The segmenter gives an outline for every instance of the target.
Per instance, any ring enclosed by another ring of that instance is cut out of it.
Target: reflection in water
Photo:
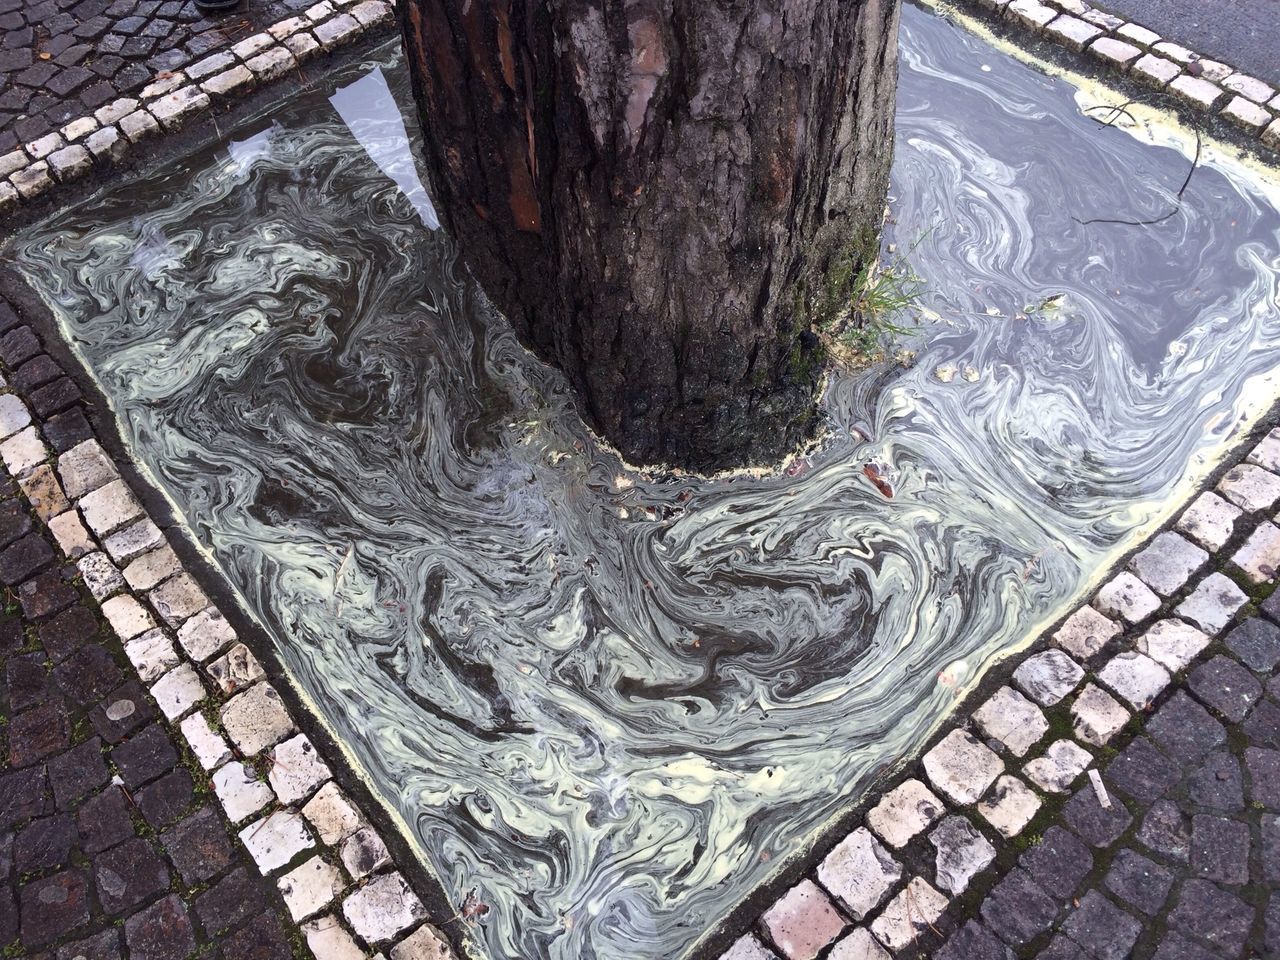
[[[369,124],[337,93],[339,113],[376,140],[361,150],[321,96],[278,109],[269,148],[236,174],[218,151],[64,214],[18,239],[18,260],[66,324],[120,412],[125,431],[280,646],[281,656],[410,827],[458,905],[469,890],[494,907],[474,933],[490,958],[655,958],[675,956],[943,714],[955,693],[939,676],[970,677],[1064,607],[1088,575],[1157,515],[1187,469],[1239,425],[1245,380],[1278,367],[1277,214],[1253,189],[1210,165],[1195,174],[1182,215],[1156,228],[1079,227],[1069,215],[1162,213],[1186,173],[1186,158],[1082,119],[1065,85],[1036,74],[914,7],[905,10],[894,238],[903,248],[932,228],[911,255],[942,319],[925,330],[917,366],[835,378],[827,397],[833,432],[824,447],[778,477],[705,480],[629,473],[582,428],[559,376],[530,358],[462,276],[449,241],[374,166],[413,193],[395,121]],[[880,463],[895,492],[887,500],[863,474],[865,463]],[[404,77],[388,53],[385,73],[405,105]],[[1060,310],[1018,312],[1057,292],[1066,294]],[[942,384],[933,371],[948,363],[973,372]]]

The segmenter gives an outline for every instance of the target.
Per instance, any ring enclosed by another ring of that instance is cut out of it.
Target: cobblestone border
[[[178,70],[159,72],[137,97],[122,97],[0,157],[0,216],[7,216],[60,184],[82,178],[97,166],[105,168],[121,160],[132,147],[158,134],[172,132],[214,106],[233,102],[258,86],[283,77],[313,57],[352,43],[367,31],[389,26],[394,20],[394,0],[322,0],[298,15],[285,18],[263,30]]]
[[[1090,55],[1101,64],[1149,88],[1170,94],[1191,110],[1221,117],[1271,150],[1280,151],[1280,95],[1270,84],[1167,40],[1138,23],[1122,19],[1080,0],[963,0],[970,5],[1072,51]]]
[[[457,960],[447,937],[428,920],[426,907],[399,870],[377,829],[333,778],[330,767],[293,716],[260,663],[192,576],[81,416],[60,420],[82,396],[72,380],[43,352],[38,336],[0,299],[0,356],[15,385],[0,377],[0,458],[67,559],[73,561],[141,681],[146,685],[168,724],[179,732],[210,779],[215,796],[261,875],[273,879],[316,960],[361,960],[374,951],[388,951],[391,960]],[[56,435],[49,450],[39,419]],[[14,389],[28,393],[31,407]]]
[[[1255,612],[1260,599],[1271,594],[1280,566],[1280,515],[1269,516],[1280,501],[1280,430],[1273,429],[1184,510],[1172,526],[1150,539],[1113,577],[1020,660],[992,671],[996,688],[973,710],[969,701],[934,737],[930,748],[890,787],[864,801],[862,821],[758,916],[719,960],[878,960],[935,948],[978,906],[970,888],[987,887],[1026,847],[1034,832],[1089,793],[1091,815],[1101,822],[1112,805],[1096,764],[1115,755],[1115,746],[1138,732],[1150,712],[1205,671],[1232,677],[1251,656],[1246,638],[1224,637],[1228,627]],[[1239,704],[1208,702],[1230,721]],[[1267,613],[1280,617],[1280,604],[1268,601]]]

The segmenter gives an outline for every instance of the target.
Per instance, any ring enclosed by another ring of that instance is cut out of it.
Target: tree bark
[[[816,331],[849,301],[853,280],[877,248],[891,157],[899,0],[407,0],[398,6],[421,119],[434,199],[476,279],[528,347],[563,371],[577,389],[585,419],[631,462],[710,470],[775,461],[812,431],[826,354]]]

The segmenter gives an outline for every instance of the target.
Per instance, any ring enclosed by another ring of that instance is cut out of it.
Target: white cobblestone
[[[326,908],[341,893],[345,886],[341,873],[336,867],[316,855],[281,877],[277,885],[295,923],[306,919]]]
[[[1235,522],[1243,514],[1240,509],[1211,491],[1206,491],[1197,497],[1175,524],[1175,529],[1198,542],[1209,551],[1216,551],[1222,548],[1233,535]]]
[[[1049,649],[1025,659],[1013,673],[1013,682],[1033,700],[1043,706],[1051,706],[1057,703],[1078,686],[1084,675],[1083,669],[1073,660],[1060,650]]]
[[[1068,15],[1061,15],[1046,26],[1044,32],[1046,36],[1077,52],[1082,51],[1086,45],[1101,35],[1101,29],[1081,19]]]
[[[0,443],[0,454],[10,474],[16,477],[26,472],[45,460],[47,453],[36,426],[30,426]]]
[[[1054,19],[1057,15],[1057,11],[1035,0],[1012,0],[1005,9],[1005,17],[1033,30],[1039,30]]]
[[[1134,650],[1119,654],[1107,663],[1098,673],[1099,680],[1136,709],[1144,709],[1167,686],[1170,680],[1168,672],[1151,658]]]
[[[891,960],[891,956],[874,938],[867,928],[856,928],[836,944],[829,956],[829,960]],[[763,953],[756,957],[745,955],[741,958],[725,957],[721,960],[774,960],[773,953]]]
[[[429,924],[424,924],[390,950],[391,960],[455,960],[455,956],[447,941],[439,931]]]
[[[11,183],[0,181],[0,215],[7,215],[13,213],[17,208],[20,202],[20,198],[16,189]]]
[[[331,50],[345,43],[359,34],[363,29],[360,23],[352,15],[344,13],[337,16],[318,25],[314,29],[314,35],[325,50]]]
[[[145,101],[153,100],[176,90],[188,81],[184,70],[157,75],[157,78],[143,87],[139,96]]]
[[[151,683],[179,664],[181,660],[168,636],[158,628],[147,631],[124,645],[125,653],[141,679],[146,683]]]
[[[160,530],[149,518],[145,517],[111,534],[104,539],[103,544],[107,552],[117,563],[124,563],[163,544],[164,538]]]
[[[82,557],[76,564],[82,578],[95,599],[102,601],[125,588],[123,577],[108,556],[101,552],[95,552]],[[138,607],[145,616],[145,611],[139,603]],[[125,615],[123,606],[121,616]]]
[[[364,0],[352,6],[350,13],[366,28],[385,22],[389,22],[393,19],[394,15],[391,5],[380,0]]]
[[[391,862],[389,854],[381,838],[373,828],[366,826],[355,832],[344,841],[341,847],[341,860],[353,879],[360,880]]]
[[[985,736],[999,741],[1016,756],[1023,756],[1048,730],[1048,723],[1039,707],[1008,686],[1001,686],[993,696],[974,712],[973,719]]]
[[[4,178],[28,165],[29,159],[24,150],[16,149],[0,156],[0,178]]]
[[[295,812],[278,810],[240,830],[239,837],[253,859],[261,874],[266,875],[286,865],[303,852],[314,847],[314,842],[301,816]]]
[[[8,438],[31,424],[31,416],[27,407],[16,394],[2,394],[0,398],[0,439]]]
[[[1074,734],[1080,739],[1095,746],[1105,746],[1128,721],[1131,715],[1119,702],[1091,682],[1085,686],[1071,707]]]
[[[214,74],[222,72],[236,64],[236,58],[231,52],[224,50],[205,57],[186,68],[186,75],[192,80],[200,80]]]
[[[1066,793],[1076,779],[1092,762],[1092,755],[1073,741],[1064,739],[1055,742],[1048,747],[1044,755],[1028,762],[1024,768],[1025,775],[1040,788],[1051,793]]]
[[[155,627],[154,621],[148,612],[132,595],[125,593],[110,598],[102,604],[102,612],[122,642],[130,640]],[[93,554],[81,561],[79,566],[82,572],[87,564],[102,554]]]
[[[1195,572],[1199,570],[1208,560],[1208,553],[1174,531],[1166,531],[1159,534],[1141,551],[1132,558],[1129,565],[1133,573],[1157,593],[1167,597],[1180,590]]]
[[[123,570],[125,579],[133,590],[149,590],[180,570],[180,564],[171,547],[165,544],[140,556],[128,564]]]
[[[1149,48],[1160,41],[1160,36],[1152,31],[1135,23],[1126,23],[1116,29],[1115,34],[1119,38],[1143,48]]]
[[[1274,428],[1254,447],[1246,457],[1246,462],[1257,465],[1274,473],[1280,472],[1280,428]]]
[[[252,770],[240,761],[231,761],[215,771],[211,778],[217,795],[229,820],[236,824],[273,801],[273,794],[269,786],[253,774]]]
[[[167,673],[150,688],[152,695],[166,718],[172,721],[182,717],[204,699],[206,692],[204,686],[194,668],[189,664],[184,663]]]
[[[29,200],[39,196],[51,188],[55,184],[49,172],[48,162],[41,160],[15,172],[10,175],[10,182],[24,200]]]
[[[1166,41],[1161,41],[1154,46],[1154,51],[1180,64],[1185,65],[1197,59],[1197,55],[1186,47]]]
[[[859,827],[849,834],[822,860],[817,869],[818,881],[843,905],[854,920],[861,920],[879,905],[901,877],[903,869],[866,827]]]
[[[113,124],[98,129],[87,138],[86,145],[93,157],[99,160],[118,161],[127,153],[128,141],[121,133],[119,128]]]
[[[280,741],[295,731],[294,725],[277,693],[269,683],[261,682],[247,690],[234,696],[222,707],[221,716],[222,726],[234,744],[244,755],[253,756]]]
[[[65,146],[65,142],[60,134],[56,132],[51,132],[32,141],[24,147],[33,160],[43,159]]]
[[[1242,463],[1228,470],[1216,488],[1229,500],[1247,512],[1253,512],[1271,509],[1280,497],[1280,477],[1251,463]]]
[[[69,504],[58,482],[50,464],[46,462],[38,465],[18,479],[19,486],[30,502],[38,517],[47,522],[57,515],[68,509]]]
[[[1210,638],[1196,628],[1176,619],[1166,619],[1156,623],[1136,641],[1135,648],[1138,652],[1147,655],[1173,674],[1182,670],[1209,644]]]
[[[977,811],[1005,838],[1016,836],[1034,816],[1041,804],[1039,797],[1015,776],[1005,774],[999,778],[988,795],[977,804]]]
[[[275,746],[270,753],[271,763],[268,775],[268,781],[282,804],[289,805],[305,800],[322,784],[331,778],[331,772],[305,734],[299,734]]]
[[[1177,77],[1168,85],[1167,89],[1189,105],[1204,110],[1210,110],[1223,98],[1223,90],[1202,77],[1194,77],[1184,73]]]
[[[96,549],[96,544],[92,539],[75,510],[68,510],[49,519],[48,524],[64,555],[69,559],[76,560]]]
[[[260,32],[242,40],[232,46],[231,51],[237,58],[244,60],[253,56],[270,46],[275,42],[272,36],[266,32]]]
[[[252,652],[242,643],[237,643],[225,654],[207,664],[206,670],[222,692],[229,695],[247,687],[265,676],[265,672]]]
[[[1136,60],[1131,69],[1131,75],[1146,85],[1161,89],[1181,73],[1182,69],[1178,63],[1148,53]]]
[[[369,944],[377,944],[388,940],[426,918],[426,911],[421,902],[398,873],[389,873],[371,881],[348,896],[342,904],[342,912],[354,931]]]
[[[210,101],[208,95],[196,85],[190,85],[164,95],[150,104],[149,109],[152,114],[167,131],[180,127],[187,119],[208,107]]]
[[[871,931],[882,944],[892,951],[900,951],[914,943],[917,938],[938,920],[947,907],[947,899],[920,877],[916,877],[888,904],[882,913],[871,925]]]
[[[89,527],[100,536],[110,533],[130,521],[142,516],[143,510],[123,480],[116,480],[89,493],[79,500],[78,505]]]
[[[919,780],[912,779],[903,782],[883,796],[875,807],[869,811],[866,818],[868,826],[886,843],[895,848],[901,848],[942,815],[944,808],[942,802]]]
[[[1092,43],[1088,48],[1091,54],[1101,60],[1113,66],[1124,69],[1143,54],[1141,49],[1129,43],[1110,37],[1102,37]]]
[[[1120,634],[1122,630],[1120,625],[1104,616],[1088,605],[1076,610],[1053,635],[1053,641],[1067,653],[1080,659],[1088,659],[1103,649],[1107,642]]]
[[[295,16],[280,21],[270,26],[267,31],[276,41],[282,41],[300,31],[309,27],[310,23],[304,16]]]
[[[1250,133],[1256,133],[1265,127],[1272,119],[1272,114],[1263,107],[1241,96],[1234,96],[1221,113],[1226,119]]]
[[[83,145],[73,144],[51,153],[48,159],[51,172],[61,182],[69,181],[86,173],[92,167],[92,158]]]
[[[1273,149],[1280,151],[1280,118],[1271,123],[1266,127],[1261,135],[1261,139],[1264,144]]]
[[[158,121],[146,109],[139,109],[126,115],[120,119],[118,125],[125,137],[132,143],[137,143],[159,132],[160,127]]]
[[[318,960],[367,960],[367,955],[355,942],[353,938],[332,914],[327,914],[302,924],[302,930],[312,955]]]
[[[213,606],[209,606],[186,621],[178,630],[177,634],[180,645],[195,661],[202,662],[220,653],[237,639],[235,632],[219,610]]]
[[[90,439],[77,444],[58,457],[57,469],[67,496],[74,500],[118,478],[119,474],[115,466],[96,440]]]
[[[1204,579],[1188,597],[1176,608],[1175,613],[1208,634],[1213,635],[1222,630],[1249,600],[1234,582],[1220,573],[1213,573]]]
[[[243,64],[237,64],[236,66],[211,77],[201,83],[201,88],[210,94],[223,97],[248,89],[253,86],[255,79],[251,70]]]
[[[115,124],[125,117],[137,110],[139,103],[138,99],[127,97],[121,97],[95,110],[94,115],[95,119],[104,127]]]
[[[968,886],[973,877],[984,870],[995,858],[995,848],[965,817],[953,815],[945,818],[929,833],[929,840],[935,849],[935,881],[938,887],[954,896],[963,892]]]
[[[1121,619],[1132,624],[1142,622],[1160,607],[1160,599],[1131,572],[1125,571],[1118,574],[1099,590],[1093,605],[1104,615]]]
[[[206,609],[209,605],[208,598],[190,574],[182,573],[165,581],[158,587],[150,591],[148,598],[161,617],[172,627],[176,627],[196,613]]]
[[[1272,579],[1280,568],[1280,529],[1268,522],[1262,522],[1233,556],[1232,560],[1253,583],[1264,583]]]
[[[361,814],[349,801],[335,782],[329,781],[302,807],[302,812],[325,845],[333,847],[364,826],[364,820]]]
[[[297,67],[296,61],[287,48],[277,45],[246,61],[246,65],[260,81],[269,81],[281,77]]]
[[[284,44],[299,62],[309,58],[321,49],[320,44],[310,32],[301,32],[285,39]]]
[[[327,0],[322,1],[308,8],[304,11],[304,16],[313,23],[318,23],[329,18],[335,11],[333,4]]]
[[[197,760],[205,770],[213,770],[232,759],[233,755],[228,744],[222,736],[212,729],[204,715],[198,711],[183,719],[180,725],[181,730]]]
[[[1232,68],[1226,64],[1211,59],[1200,57],[1195,62],[1203,78],[1215,83],[1222,83],[1234,72]]]
[[[923,767],[932,786],[945,797],[958,804],[975,803],[1004,769],[1004,763],[994,752],[964,730],[953,729],[923,757]]]

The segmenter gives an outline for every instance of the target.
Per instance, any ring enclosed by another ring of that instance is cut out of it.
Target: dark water
[[[833,429],[821,450],[777,477],[700,480],[632,473],[583,430],[561,378],[529,357],[468,284],[416,178],[395,103],[409,103],[394,51],[231,135],[236,141],[86,203],[17,238],[16,256],[100,379],[139,454],[279,645],[281,657],[427,855],[458,905],[470,890],[494,909],[474,931],[476,956],[610,960],[675,956],[921,737],[986,665],[1063,611],[1091,575],[1157,520],[1275,388],[1280,216],[1241,170],[1209,161],[1195,173],[1181,214],[1154,228],[1077,224],[1071,217],[1155,217],[1169,208],[1189,159],[1083,117],[1067,84],[1041,75],[912,6],[905,10],[897,159],[891,236],[929,283],[917,365],[835,377],[825,398]],[[896,494],[887,500],[863,474],[866,463],[880,463]],[[1062,293],[1057,309],[1023,310]]]

